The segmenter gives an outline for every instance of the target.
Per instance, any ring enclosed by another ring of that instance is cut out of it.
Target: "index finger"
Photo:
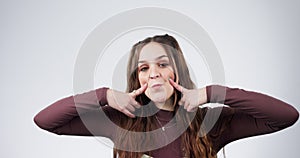
[[[169,79],[169,81],[173,87],[182,93],[185,89],[186,90],[184,87],[178,84],[171,79]]]
[[[134,96],[137,96],[141,94],[145,91],[147,87],[147,83],[145,84],[135,91]]]

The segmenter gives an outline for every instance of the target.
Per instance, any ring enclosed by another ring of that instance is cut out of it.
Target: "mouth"
[[[164,84],[158,83],[154,83],[156,84],[152,84],[150,87],[154,89],[158,89]]]

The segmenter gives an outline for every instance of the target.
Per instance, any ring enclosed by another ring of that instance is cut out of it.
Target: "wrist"
[[[112,100],[111,101],[112,95],[112,89],[107,89],[106,94],[106,98],[108,105],[110,105]]]
[[[208,103],[207,95],[207,91],[206,87],[201,88],[199,89],[200,93],[200,105],[202,105]]]
[[[100,106],[104,106],[108,104],[107,97],[107,92],[109,88],[105,87],[100,88],[96,89],[96,92],[95,90],[98,100],[98,101],[100,105]]]
[[[223,104],[226,98],[227,87],[220,85],[210,85],[206,87],[207,98],[207,102],[210,103],[221,103]]]

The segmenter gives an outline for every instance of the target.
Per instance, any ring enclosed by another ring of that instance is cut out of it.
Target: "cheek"
[[[145,85],[143,84],[147,83],[147,77],[144,75],[140,74],[139,73],[138,78],[140,85]]]
[[[167,70],[167,71],[163,73],[163,77],[167,82],[170,77],[173,81],[175,78],[175,76],[173,71]]]
[[[173,86],[169,83],[168,79],[171,78],[174,82],[175,76],[173,71],[169,71],[165,73],[164,73],[163,77],[165,81],[167,84],[168,91],[174,92],[173,91]]]

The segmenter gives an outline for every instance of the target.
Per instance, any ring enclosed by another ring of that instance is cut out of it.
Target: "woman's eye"
[[[159,67],[165,67],[169,65],[168,63],[161,63],[160,62]]]
[[[145,67],[141,67],[139,70],[139,71],[143,71],[142,72],[147,70],[149,68]]]

